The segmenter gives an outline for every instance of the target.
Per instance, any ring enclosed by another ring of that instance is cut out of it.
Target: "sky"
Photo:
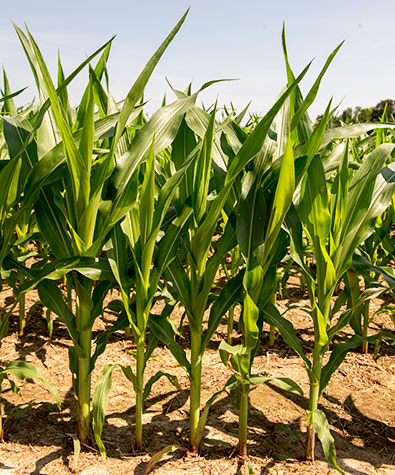
[[[0,60],[6,71],[12,90],[30,86],[18,99],[18,105],[30,103],[37,95],[31,71],[11,21],[23,28],[26,23],[42,52],[49,69],[56,78],[57,56],[59,51],[66,76],[87,57],[116,33],[108,63],[111,93],[117,101],[123,99],[147,61],[189,6],[190,8],[186,21],[160,61],[146,89],[145,99],[149,99],[148,112],[152,113],[159,106],[165,93],[169,102],[174,98],[165,78],[177,89],[185,89],[191,81],[195,90],[208,81],[215,79],[238,79],[234,81],[215,84],[198,97],[207,106],[217,99],[220,105],[233,103],[239,111],[251,101],[250,111],[260,114],[265,113],[273,104],[280,90],[287,83],[281,45],[281,30],[285,21],[289,61],[296,75],[310,62],[314,60],[301,85],[302,92],[306,95],[330,53],[345,39],[344,43],[323,79],[317,98],[309,112],[313,119],[324,111],[330,99],[342,110],[348,107],[372,107],[382,99],[395,98],[395,66],[393,22],[395,15],[395,0],[332,0],[328,2],[317,0],[244,0],[144,0],[105,0],[71,0],[60,2],[56,0],[20,0],[12,2],[2,2],[0,21]],[[69,94],[72,105],[77,105],[87,81],[87,71],[69,85]]]

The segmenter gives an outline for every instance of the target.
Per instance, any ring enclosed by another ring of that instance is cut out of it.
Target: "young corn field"
[[[2,288],[0,322],[0,468],[8,473],[149,473],[323,473],[394,473],[395,454],[394,383],[394,295],[395,123],[388,122],[385,111],[380,123],[348,124],[333,129],[328,126],[337,109],[330,103],[316,124],[309,118],[309,109],[319,92],[320,83],[341,45],[330,54],[306,95],[300,91],[310,65],[300,72],[293,71],[282,32],[286,77],[275,102],[261,118],[228,108],[198,106],[200,92],[219,81],[209,81],[196,90],[190,85],[183,91],[172,88],[174,102],[166,102],[150,117],[145,112],[144,89],[155,67],[183,24],[186,13],[147,63],[122,102],[116,102],[110,92],[107,64],[113,38],[66,76],[59,58],[57,79],[51,77],[39,48],[29,31],[14,26],[38,89],[39,104],[16,108],[13,91],[4,72],[0,101],[0,256]],[[77,108],[70,105],[66,87],[85,69],[90,77]]]

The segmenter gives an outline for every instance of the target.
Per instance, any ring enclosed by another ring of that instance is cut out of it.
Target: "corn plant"
[[[348,148],[345,149],[332,186],[329,191],[321,158],[319,153],[312,158],[300,190],[300,199],[296,207],[298,216],[292,208],[287,218],[287,224],[292,240],[291,253],[303,272],[309,293],[311,308],[310,312],[314,325],[314,349],[311,361],[304,353],[301,342],[294,331],[292,324],[280,316],[273,307],[269,309],[266,318],[278,327],[284,339],[302,358],[305,364],[310,382],[309,405],[307,415],[306,458],[314,461],[314,442],[316,433],[321,440],[326,458],[339,472],[343,473],[336,463],[334,444],[325,415],[318,407],[318,402],[333,373],[343,360],[348,350],[361,344],[362,338],[356,335],[345,343],[336,345],[327,364],[323,367],[323,358],[333,339],[342,328],[348,324],[352,314],[350,310],[343,312],[337,320],[333,319],[345,300],[340,294],[336,303],[332,306],[332,298],[337,285],[350,267],[354,253],[358,245],[371,234],[375,218],[387,207],[394,191],[394,168],[392,164],[381,168],[393,152],[393,145],[382,145],[366,157],[361,165],[350,181],[348,175]],[[303,239],[302,230],[312,244],[316,266],[315,270],[306,265],[303,256]]]
[[[6,280],[10,283],[19,302],[20,334],[23,330],[25,314],[23,293],[19,294],[19,287],[17,283],[23,281],[23,274],[12,271],[4,262],[10,257],[10,253],[16,249],[15,242],[18,238],[18,231],[23,233],[24,223],[29,220],[30,210],[22,210],[21,205],[21,194],[26,178],[28,167],[28,157],[27,153],[20,155],[16,154],[13,139],[13,125],[17,124],[21,125],[21,130],[17,132],[24,136],[25,132],[23,126],[25,119],[20,115],[12,115],[18,113],[12,98],[19,93],[12,94],[9,88],[7,77],[4,71],[4,92],[5,96],[0,99],[4,104],[2,108],[3,119],[1,125],[1,137],[4,142],[4,149],[6,153],[2,154],[0,174],[1,197],[0,216],[0,257],[1,279]],[[4,337],[6,326],[8,329],[8,314],[2,316],[2,324],[3,330],[0,334]],[[19,256],[22,261],[28,257],[27,247],[24,243],[24,252]]]
[[[344,280],[348,293],[348,304],[352,309],[352,317],[350,320],[350,325],[356,334],[363,338],[361,345],[361,349],[362,353],[367,353],[368,349],[368,343],[369,327],[376,313],[384,311],[392,307],[385,307],[370,315],[370,300],[360,302],[360,296],[370,289],[373,291],[380,288],[384,289],[382,295],[386,292],[392,294],[395,286],[395,275],[392,266],[374,265],[366,256],[366,254],[356,254],[353,257],[351,268],[347,272]],[[385,282],[388,286],[383,286]],[[359,251],[362,250],[360,245]]]
[[[94,280],[111,281],[112,275],[107,262],[99,257],[109,232],[114,225],[122,219],[133,205],[133,176],[140,163],[144,161],[154,134],[166,124],[164,135],[189,102],[185,101],[162,114],[157,122],[152,121],[149,141],[135,140],[130,145],[124,131],[129,118],[138,115],[141,109],[135,107],[155,66],[185,19],[185,14],[150,60],[127,95],[121,111],[97,120],[94,111],[97,93],[99,80],[94,69],[90,68],[89,83],[80,105],[81,112],[77,117],[77,123],[70,125],[73,115],[65,115],[65,94],[66,86],[80,70],[100,52],[108,48],[106,44],[85,61],[56,89],[38,47],[29,31],[27,36],[16,26],[17,32],[36,77],[42,103],[34,127],[30,131],[22,149],[36,136],[38,155],[28,178],[25,189],[26,203],[34,202],[38,225],[50,247],[54,263],[43,269],[32,285],[38,285],[41,301],[66,324],[74,345],[70,350],[70,365],[74,379],[74,387],[78,401],[77,419],[79,440],[84,443],[88,441],[90,422],[90,375],[97,358],[104,349],[101,344],[97,346],[95,353],[91,354],[92,328],[97,312],[108,288],[108,282],[94,286]],[[55,282],[45,279],[45,271],[50,278],[58,278],[69,273],[77,298],[76,314],[71,312]],[[104,133],[111,139],[110,148],[102,150],[100,140]],[[104,58],[98,65],[104,70],[105,62]]]
[[[207,196],[209,190],[211,166],[211,157],[214,133],[215,117],[215,111],[211,117],[199,154],[181,185],[181,200],[184,194],[185,201],[191,195],[191,206],[193,215],[189,223],[188,233],[182,236],[182,242],[191,255],[190,259],[184,250],[171,262],[164,274],[171,291],[177,300],[183,304],[191,329],[191,361],[188,360],[184,351],[174,340],[174,330],[165,318],[157,318],[151,317],[150,326],[156,335],[165,342],[182,367],[186,370],[191,382],[190,411],[190,448],[192,452],[196,452],[199,442],[201,358],[204,347],[202,347],[202,321],[215,274],[223,255],[229,248],[229,241],[232,237],[233,232],[225,233],[223,238],[218,242],[216,253],[207,261],[208,252],[211,246],[211,239],[221,212],[221,207],[217,205],[211,214],[206,213],[208,205]],[[173,160],[176,166],[180,169],[185,159],[185,153],[182,149],[183,144],[187,144],[186,155],[192,154],[196,146],[196,141],[190,128],[183,124],[173,144]],[[184,256],[188,262],[185,269],[182,264]],[[207,228],[205,233],[201,232],[204,223]]]
[[[120,286],[126,314],[130,323],[133,337],[136,343],[136,375],[130,367],[120,366],[127,378],[132,382],[136,395],[135,448],[140,451],[142,444],[142,421],[143,401],[149,394],[149,390],[158,377],[167,376],[173,383],[175,378],[161,371],[147,382],[144,389],[144,370],[148,359],[156,344],[152,334],[145,351],[145,339],[147,323],[150,317],[152,323],[154,316],[150,316],[150,312],[159,281],[170,262],[174,260],[179,246],[180,235],[184,236],[184,229],[191,217],[192,207],[186,202],[179,210],[179,216],[166,227],[165,236],[156,244],[167,210],[175,194],[179,193],[180,183],[188,179],[185,176],[193,166],[196,174],[197,163],[207,152],[205,141],[200,146],[194,144],[193,149],[179,157],[178,170],[169,177],[156,176],[161,190],[155,200],[155,172],[153,148],[149,160],[144,167],[144,181],[139,187],[136,204],[109,243],[107,251],[114,274]],[[95,432],[98,444],[104,454],[104,448],[100,439],[100,434],[103,423],[106,400],[111,381],[111,372],[116,365],[107,366],[95,392],[97,401],[95,412]],[[126,250],[129,246],[131,254],[130,261],[135,272],[134,293],[130,295],[126,264],[128,260]],[[174,128],[173,154],[177,155],[179,138],[184,128],[183,121],[178,130]],[[197,93],[188,95],[180,94],[178,101],[194,101],[199,91],[212,83],[206,83]],[[208,125],[207,134],[212,136],[214,123],[213,118]],[[140,136],[150,129],[150,121],[139,132]],[[205,167],[211,166],[209,159]],[[197,107],[190,109],[196,113]],[[168,154],[164,149],[163,154]]]
[[[241,199],[239,203],[236,232],[241,252],[246,262],[246,267],[243,281],[244,295],[242,316],[239,325],[242,332],[242,344],[232,347],[222,341],[219,350],[223,350],[222,357],[225,363],[224,351],[231,355],[230,361],[236,378],[238,382],[237,387],[239,394],[239,434],[238,455],[245,459],[247,453],[247,429],[248,399],[251,384],[257,384],[257,378],[250,373],[254,354],[258,345],[260,330],[258,321],[259,317],[259,308],[266,305],[276,288],[276,266],[287,250],[287,236],[285,232],[279,234],[281,222],[291,204],[293,192],[294,174],[293,156],[290,146],[284,158],[277,185],[272,185],[272,189],[277,190],[275,197],[271,196],[270,188],[264,186],[264,179],[256,169],[247,173],[244,181]],[[273,203],[272,207],[267,206],[269,202]],[[267,183],[271,182],[269,173]]]
[[[5,102],[2,111],[4,118],[3,124],[4,139],[7,146],[7,159],[2,164],[0,171],[0,231],[1,235],[0,258],[0,264],[3,276],[6,272],[2,265],[8,257],[12,244],[14,230],[23,223],[23,216],[20,204],[20,194],[26,174],[26,168],[25,163],[27,155],[19,156],[13,153],[13,148],[7,140],[10,131],[7,120],[12,121],[11,115],[17,114],[16,108],[12,98],[19,93],[12,94],[9,89],[8,81],[4,71],[4,96],[0,98],[0,102]],[[3,422],[4,413],[2,400],[3,383],[7,381],[13,392],[20,394],[20,388],[13,378],[26,379],[39,379],[51,393],[60,410],[60,401],[57,391],[47,380],[39,369],[33,365],[24,361],[12,361],[0,369],[0,442],[4,442],[5,430]],[[15,302],[11,309],[5,314],[0,315],[0,348],[3,337],[7,334],[9,317],[18,302]],[[14,407],[14,417],[17,417],[34,405],[43,403],[27,403]],[[11,418],[12,414],[10,412],[7,416]]]
[[[159,281],[169,262],[173,259],[178,248],[179,237],[191,215],[192,209],[187,205],[178,217],[167,227],[165,235],[159,239],[163,222],[167,215],[169,206],[180,182],[191,163],[191,159],[169,179],[156,195],[155,188],[155,156],[153,143],[146,162],[142,167],[143,183],[136,185],[139,191],[134,206],[121,224],[116,226],[106,247],[106,251],[116,280],[120,287],[124,309],[131,327],[131,333],[136,345],[136,369],[134,373],[130,366],[120,366],[126,377],[132,382],[136,397],[134,446],[136,450],[141,451],[143,439],[142,434],[143,429],[142,420],[144,401],[148,396],[153,383],[163,376],[167,377],[173,385],[179,388],[176,378],[168,373],[159,370],[144,386],[144,372],[147,362],[157,343],[157,339],[151,333],[146,347],[146,338],[148,321],[155,296],[159,288]],[[112,370],[118,365],[107,365],[100,380],[96,386],[93,400],[95,437],[101,452],[105,453],[103,444],[100,438],[108,392],[110,388]],[[133,291],[131,293],[130,267],[134,270]]]
[[[185,199],[190,196],[193,213],[188,232],[182,239],[185,252],[181,253],[169,265],[164,274],[170,290],[176,300],[182,304],[185,309],[191,335],[191,353],[189,361],[184,350],[176,343],[174,331],[166,318],[151,318],[150,326],[156,335],[166,343],[174,356],[186,372],[190,381],[190,421],[189,448],[192,453],[197,453],[207,416],[207,408],[214,402],[215,398],[211,398],[203,412],[201,412],[201,375],[203,354],[217,327],[222,316],[237,298],[241,287],[242,274],[228,283],[218,297],[212,295],[211,291],[218,268],[225,254],[236,246],[236,235],[232,218],[228,220],[224,234],[217,242],[213,243],[213,237],[218,221],[232,191],[234,183],[246,166],[262,148],[271,123],[286,99],[303,77],[308,68],[306,68],[284,93],[241,145],[227,165],[227,171],[221,188],[213,199],[209,201],[211,161],[217,150],[215,129],[214,110],[207,128],[200,153],[193,167],[188,172],[181,189]],[[185,125],[173,145],[174,161],[177,165],[178,150],[192,150],[195,146],[195,140],[191,128]],[[215,302],[211,307],[207,331],[203,333],[203,320],[205,311],[214,297]],[[196,128],[196,110],[190,110],[189,123]],[[185,256],[186,266],[182,266],[182,260]],[[212,246],[215,251],[208,257]]]
[[[242,332],[242,344],[232,348],[223,341],[220,346],[221,356],[226,365],[228,359],[227,353],[237,381],[239,413],[239,432],[238,455],[245,460],[247,456],[248,397],[252,385],[274,379],[252,374],[252,366],[259,342],[265,316],[262,310],[269,305],[273,308],[277,286],[277,266],[287,252],[288,240],[286,233],[281,228],[292,202],[296,183],[300,180],[308,163],[319,148],[325,127],[328,112],[313,130],[308,116],[306,112],[316,97],[321,80],[324,74],[340,47],[339,45],[329,57],[312,88],[304,100],[297,85],[278,111],[278,116],[273,125],[276,132],[268,136],[262,152],[254,161],[243,182],[242,194],[239,201],[236,228],[237,238],[246,266],[243,282],[244,293],[243,310],[239,325]],[[289,84],[294,84],[294,76],[289,66],[285,40],[285,33],[283,29],[283,46]],[[276,381],[291,390],[301,391],[298,385],[290,380],[283,380],[277,378]],[[299,155],[296,162],[293,151],[299,145]],[[270,320],[271,332],[275,326]]]
[[[393,275],[393,270],[389,265],[395,254],[395,248],[390,236],[393,223],[394,203],[394,197],[392,197],[390,204],[383,214],[377,218],[373,233],[358,247],[358,254],[353,257],[353,265],[347,273],[345,281],[349,292],[349,297],[350,305],[354,307],[353,314],[350,324],[357,335],[367,337],[370,325],[375,315],[370,316],[370,301],[367,301],[363,304],[356,305],[356,302],[363,290],[370,288],[375,288],[381,285],[380,277],[384,278],[390,288],[394,286]],[[368,351],[368,341],[363,341],[361,345],[363,354]]]

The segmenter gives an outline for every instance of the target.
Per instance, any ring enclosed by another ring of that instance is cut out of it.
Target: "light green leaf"
[[[292,203],[292,199],[295,188],[295,170],[294,159],[291,136],[289,134],[281,166],[279,178],[277,183],[275,195],[267,228],[266,233],[264,249],[262,260],[265,265],[282,225],[286,215]]]
[[[164,371],[159,371],[153,376],[152,376],[144,386],[143,399],[144,400],[148,397],[152,388],[153,384],[163,377],[167,378],[169,381],[176,389],[181,390],[180,384],[179,383],[177,377],[169,373],[163,372]]]
[[[96,384],[94,391],[92,400],[93,410],[93,431],[96,443],[104,461],[106,458],[106,449],[101,439],[101,435],[104,423],[106,410],[108,401],[108,396],[112,383],[112,373],[117,365],[115,364],[106,364],[103,370],[102,375]]]
[[[51,393],[56,402],[59,409],[61,405],[60,400],[58,393],[56,389],[53,385],[49,383],[42,373],[37,367],[30,363],[23,361],[16,360],[11,362],[4,368],[4,372],[11,375],[15,376],[21,379],[39,379],[47,388]]]
[[[334,439],[330,433],[329,426],[327,419],[323,411],[319,410],[315,410],[312,414],[314,428],[321,443],[324,451],[325,456],[328,461],[337,471],[343,475],[345,475],[343,470],[337,465],[336,458],[336,451],[334,443]]]
[[[295,350],[297,354],[301,357],[308,371],[311,370],[311,363],[304,353],[301,340],[297,336],[294,328],[291,322],[282,317],[278,311],[273,305],[269,303],[263,310],[264,315],[264,319],[271,325],[278,328],[281,335],[284,340],[291,348]]]
[[[154,454],[150,460],[144,473],[146,475],[148,474],[155,464],[159,462],[162,458],[164,456],[168,454],[177,450],[182,450],[183,452],[187,452],[187,449],[181,446],[175,445],[169,445]]]

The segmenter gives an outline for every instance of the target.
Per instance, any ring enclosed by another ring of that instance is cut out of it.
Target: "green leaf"
[[[60,92],[58,92],[59,97],[69,126],[72,126],[72,124],[75,113],[72,109],[69,103],[67,88],[66,87]],[[60,56],[60,52],[58,52],[58,82],[57,80],[58,88],[65,80],[64,72],[62,66]]]
[[[127,365],[118,364],[126,378],[131,382],[135,390],[136,390],[136,376],[135,376],[131,367]]]
[[[224,392],[229,390],[235,387],[237,382],[235,376],[231,376],[227,381],[224,386],[221,390],[213,394],[206,403],[200,415],[197,433],[195,437],[195,442],[199,443],[201,440],[207,420],[209,410],[212,405]]]
[[[295,164],[296,166],[296,182],[298,185],[303,178],[307,169],[310,165],[311,161],[318,151],[324,136],[330,116],[331,101],[330,101],[322,117],[318,123],[314,128],[313,132],[303,146],[303,148],[299,154],[299,157]]]
[[[2,95],[4,96],[0,97],[0,102],[5,102],[14,97],[15,97],[23,92],[28,86],[25,87],[13,93],[6,95]]]
[[[94,69],[94,74],[99,82],[102,78],[105,68],[106,61],[108,60],[110,49],[113,42],[108,42],[105,47],[105,48]],[[88,101],[88,97],[90,84],[88,84],[85,90],[79,105],[75,127],[76,129],[80,128],[80,124],[84,123],[84,116],[86,108],[86,105]]]
[[[269,131],[270,126],[274,118],[287,98],[297,86],[307,72],[310,66],[310,63],[281,96],[269,111],[262,119],[255,128],[253,132],[249,136],[240,149],[229,167],[225,182],[225,185],[233,181],[251,159],[260,151]]]
[[[303,113],[298,121],[297,126],[292,132],[292,137],[295,143],[303,142],[310,136],[312,127],[311,121],[306,113]],[[297,86],[289,97],[285,106],[289,104],[287,114],[290,118],[294,117],[296,112],[300,109],[303,103],[303,97],[299,86]],[[285,24],[283,24],[282,39],[282,45],[287,75],[288,85],[296,79],[289,63],[285,35]],[[288,127],[284,127],[286,135],[290,132],[286,129],[290,129],[290,123]],[[287,116],[286,120],[290,122]]]
[[[295,392],[303,396],[303,391],[300,387],[296,382],[289,378],[280,378],[272,376],[269,372],[264,374],[256,375],[248,375],[248,382],[253,385],[258,385],[264,383],[274,382],[278,384],[281,388],[287,391]]]
[[[229,307],[240,299],[243,287],[242,285],[244,274],[241,270],[235,277],[228,281],[221,291],[221,292],[211,307],[207,329],[202,338],[201,351],[205,349],[211,340],[220,322],[223,315],[228,311]]]
[[[26,282],[20,287],[23,292],[34,289],[38,284],[44,280],[50,280],[55,281],[60,279],[70,272],[75,271],[79,274],[91,280],[99,280],[115,283],[107,261],[103,258],[83,257],[76,256],[55,260],[45,265],[38,271],[31,269],[25,267],[17,261],[7,258],[6,262],[12,267],[17,268],[19,272],[32,279]]]
[[[333,254],[332,248],[335,249],[341,244],[341,230],[344,222],[348,199],[348,174],[349,170],[348,166],[349,158],[349,144],[347,140],[345,146],[345,150],[336,175],[335,179],[331,188],[331,213],[332,217],[331,232],[331,254]]]
[[[305,248],[303,240],[303,230],[301,221],[295,210],[295,208],[292,204],[285,220],[286,228],[291,238],[290,253],[293,260],[299,265],[303,272],[306,276],[306,278],[315,280],[315,276],[309,267],[306,265],[304,257],[305,255]]]
[[[150,314],[149,321],[149,326],[151,330],[159,340],[163,341],[169,349],[183,370],[190,376],[190,371],[191,369],[190,364],[187,359],[186,354],[182,347],[175,342],[175,335],[174,331],[172,327],[167,319],[157,315]]]
[[[201,443],[212,446],[220,446],[230,448],[233,446],[231,444],[222,440],[216,439],[206,438],[202,438],[201,441]]]
[[[77,436],[75,435],[73,435],[73,445],[74,449],[73,464],[73,472],[77,473],[78,467],[79,459],[81,447],[81,443]]]
[[[245,178],[243,184],[242,193],[239,201],[236,225],[236,233],[239,246],[242,253],[246,259],[252,259],[252,254],[259,245],[263,242],[265,235],[267,212],[266,198],[264,189],[260,187],[254,175],[250,171]]]
[[[223,339],[220,343],[220,344],[218,347],[219,351],[224,351],[232,355],[235,355],[243,351],[243,346],[239,344],[240,345],[230,345],[224,340]]]
[[[246,461],[243,464],[243,466],[245,470],[245,475],[255,475],[255,473],[250,462]]]
[[[329,426],[327,419],[323,411],[319,410],[316,410],[311,413],[313,420],[314,428],[321,443],[324,451],[325,456],[328,461],[337,471],[343,475],[345,475],[343,470],[337,465],[336,458],[336,451],[333,437],[330,433]]]
[[[37,86],[40,92],[43,93],[38,76],[38,67],[32,47],[28,40],[22,31],[14,24],[14,27],[17,33],[30,63],[34,75],[36,79]],[[115,37],[114,36],[107,42],[84,60],[65,80],[58,88],[56,92],[59,94],[63,91],[85,66],[91,62],[101,51],[109,46]],[[29,138],[39,130],[50,106],[50,101],[48,98],[41,107],[35,118],[35,125],[30,135],[19,153],[22,153],[25,148],[27,147]]]
[[[271,210],[269,221],[266,232],[264,251],[262,260],[265,265],[271,251],[274,245],[286,215],[292,203],[292,199],[295,189],[295,171],[294,158],[292,146],[292,140],[289,135],[281,166],[279,178],[276,187],[275,195]]]
[[[117,223],[111,231],[110,238],[105,247],[109,264],[116,280],[121,289],[121,292],[125,294],[127,301],[128,295],[128,288],[130,284],[129,269],[129,257],[127,237],[124,232],[121,225]]]
[[[191,295],[190,296],[191,290],[187,276],[185,271],[177,256],[168,265],[164,272],[164,276],[169,290],[173,297],[180,301],[186,308],[190,308],[192,304],[190,301]]]
[[[53,410],[55,406],[51,403],[47,402],[31,402],[27,403],[23,403],[15,405],[12,409],[8,411],[7,416],[12,419],[21,417],[33,408],[36,407],[44,407],[49,410]],[[12,390],[19,395],[21,394],[16,390],[11,383]],[[12,382],[9,380],[10,383]]]
[[[66,161],[70,172],[74,201],[77,208],[77,214],[81,215],[84,207],[89,199],[90,185],[87,166],[75,144],[72,134],[63,116],[61,105],[54,86],[40,51],[29,31],[28,32],[35,56],[37,62],[40,69],[47,93],[51,103],[53,113],[61,136],[63,140],[63,144]]]
[[[314,101],[317,95],[320,85],[321,81],[323,77],[330,65],[335,56],[343,44],[344,40],[329,56],[323,68],[320,72],[319,75],[311,88],[308,93],[300,108],[296,113],[292,120],[291,125],[291,130],[295,128],[298,123],[307,110]]]
[[[352,261],[352,265],[354,269],[358,274],[362,275],[366,275],[371,272],[377,273],[381,274],[387,283],[390,288],[395,288],[395,276],[394,269],[389,266],[377,266],[373,265],[364,257],[354,253]]]
[[[226,171],[227,161],[222,150],[222,147],[218,138],[222,131],[226,134],[227,138],[236,151],[240,149],[241,144],[235,132],[231,122],[226,120],[220,124],[215,123],[214,136],[213,140],[212,155],[213,163],[222,170]],[[185,118],[186,122],[191,130],[193,130],[199,137],[203,138],[206,134],[212,115],[198,107],[195,106],[188,111]]]
[[[386,209],[391,199],[395,189],[395,165],[391,164],[383,169],[382,167],[386,161],[391,159],[391,154],[395,148],[393,144],[382,144],[370,154],[365,156],[362,164],[351,180],[349,187],[349,192],[348,203],[340,240],[343,244],[337,250],[334,259],[335,266],[340,275],[343,273],[349,265],[356,247],[368,237],[372,233],[374,224],[374,219]]]
[[[298,209],[299,214],[306,225],[317,249],[317,243],[325,244],[329,234],[330,224],[330,216],[328,202],[328,193],[325,175],[320,156],[316,155],[313,159],[307,171],[307,174],[302,184],[301,193]]]
[[[207,198],[209,189],[211,168],[212,170],[211,162],[213,143],[216,107],[215,106],[205,133],[202,146],[199,154],[194,162],[192,200],[192,207],[194,211],[194,218],[197,224],[200,224],[207,208]]]
[[[38,290],[41,302],[52,311],[57,314],[61,321],[65,324],[72,339],[77,352],[80,357],[88,359],[90,355],[86,355],[79,343],[79,333],[76,326],[74,315],[64,301],[61,293],[55,282],[46,280],[38,284]]]
[[[144,179],[141,187],[138,207],[139,205],[140,229],[140,236],[141,246],[145,246],[151,233],[153,221],[155,198],[155,181],[154,152],[154,139],[153,139],[145,165]],[[147,267],[145,263],[141,262],[142,270]],[[142,275],[145,275],[144,270]]]
[[[67,222],[63,213],[54,202],[53,193],[49,191],[41,194],[40,198],[36,203],[36,216],[40,229],[45,230],[45,239],[49,244],[54,255],[58,258],[68,257],[73,255],[73,245],[71,236],[68,230]]]
[[[43,185],[50,182],[51,177],[60,178],[60,176],[56,177],[56,173],[63,176],[63,172],[61,166],[65,161],[63,150],[63,143],[59,143],[46,153],[34,166],[26,180],[25,191],[26,196],[24,204],[28,209],[36,199],[38,193]],[[95,122],[95,140],[97,140],[104,134],[109,131],[116,122],[119,116],[119,113],[117,113]],[[81,137],[82,131],[79,130],[73,133],[74,140],[77,142]],[[95,190],[95,186],[92,185],[92,189]]]
[[[188,221],[192,214],[192,208],[186,204],[182,210],[180,215],[172,221],[165,234],[160,241],[158,247],[156,254],[154,263],[157,270],[158,276],[161,276],[168,265],[174,258],[177,252],[180,238]]]
[[[395,125],[390,123],[382,124],[384,123],[361,123],[351,125],[328,129],[325,133],[323,139],[321,143],[320,149],[324,149],[329,143],[337,139],[355,138],[360,136],[370,131],[375,129],[390,128],[394,128]]]
[[[185,99],[178,100],[154,113],[150,120],[141,128],[129,147],[128,151],[119,158],[111,178],[111,182],[109,191],[111,194],[112,207],[109,216],[110,224],[120,220],[131,207],[130,198],[128,191],[128,185],[137,169],[145,160],[152,145],[153,138],[155,137],[155,153],[157,154],[170,145],[174,139],[176,135],[184,114],[194,103],[197,93]]]
[[[101,438],[105,417],[106,410],[108,402],[108,396],[112,383],[112,373],[117,365],[115,364],[106,364],[103,370],[102,375],[95,385],[92,401],[93,411],[93,431],[96,443],[104,461],[106,458],[106,450]]]
[[[271,325],[277,327],[281,335],[284,340],[291,348],[295,350],[297,354],[301,357],[308,371],[312,370],[311,369],[311,363],[304,353],[301,340],[297,336],[294,328],[291,322],[282,317],[274,305],[269,303],[262,311],[263,311],[265,321]]]
[[[143,399],[144,400],[148,397],[152,388],[153,384],[163,377],[166,377],[173,386],[179,390],[181,390],[177,377],[169,373],[163,372],[164,371],[159,371],[153,376],[152,376],[144,386]]]
[[[21,167],[22,163],[20,158],[10,160],[7,164],[0,172],[0,185],[2,192],[0,198],[0,222],[3,223],[6,217],[6,213],[7,213],[11,205],[14,204],[19,195],[19,191],[18,187]]]
[[[150,59],[128,93],[124,103],[118,123],[116,133],[112,147],[116,147],[126,124],[130,114],[137,102],[141,97],[148,81],[155,67],[163,54],[181,27],[188,13],[189,8]]]
[[[108,339],[115,331],[122,330],[129,326],[129,321],[126,315],[125,310],[119,314],[117,319],[114,324],[110,328],[110,329],[100,335],[96,342],[95,350],[90,360],[90,372],[92,372],[95,366],[96,361],[99,356],[104,352],[107,344]],[[92,319],[92,321],[94,317],[94,313]]]
[[[304,395],[303,391],[299,385],[296,382],[289,378],[274,377],[270,380],[276,383],[283,389],[287,391],[294,392],[295,392],[302,396]]]
[[[18,360],[10,362],[4,369],[4,372],[11,375],[15,376],[21,379],[39,379],[47,388],[51,393],[59,409],[61,405],[60,400],[58,393],[56,389],[53,385],[49,383],[40,370],[35,366],[33,364]]]
[[[27,119],[21,118],[20,116],[10,117],[5,116],[3,119],[3,125],[4,137],[7,143],[10,159],[14,158],[21,154],[20,150],[23,146],[25,142],[28,138],[32,130],[32,127]],[[27,150],[25,150],[26,156],[28,160],[31,167],[37,162],[37,157],[31,157]]]
[[[365,337],[358,335],[353,335],[349,340],[344,343],[339,343],[335,345],[328,362],[322,369],[320,380],[319,397],[322,395],[326,387],[329,382],[332,375],[338,368],[345,358],[347,354],[350,350],[360,346],[363,341],[375,342],[379,335],[380,334],[369,337]]]
[[[249,286],[247,283],[246,289],[246,293],[244,299],[244,305],[242,323],[243,343],[248,350],[253,350],[256,346],[258,342],[259,338],[259,329],[258,324],[259,310],[253,299],[251,297],[248,292]]]
[[[358,217],[353,220],[353,225],[348,234],[344,234],[344,248],[336,256],[338,264],[341,270],[350,262],[353,253],[358,245],[365,240],[374,231],[374,224],[377,217],[386,210],[391,200],[395,190],[395,163],[391,163],[387,166],[382,168],[375,179],[373,194],[367,210],[363,213],[360,212]],[[362,195],[366,192],[367,195],[367,190],[361,191]],[[384,144],[379,147],[384,147],[389,144]],[[390,157],[387,154],[387,159]]]
[[[174,452],[178,450],[182,450],[183,452],[187,452],[187,449],[181,446],[177,445],[169,445],[154,454],[150,460],[144,473],[146,475],[148,474],[155,464],[159,462],[162,458],[164,456],[172,452]]]

